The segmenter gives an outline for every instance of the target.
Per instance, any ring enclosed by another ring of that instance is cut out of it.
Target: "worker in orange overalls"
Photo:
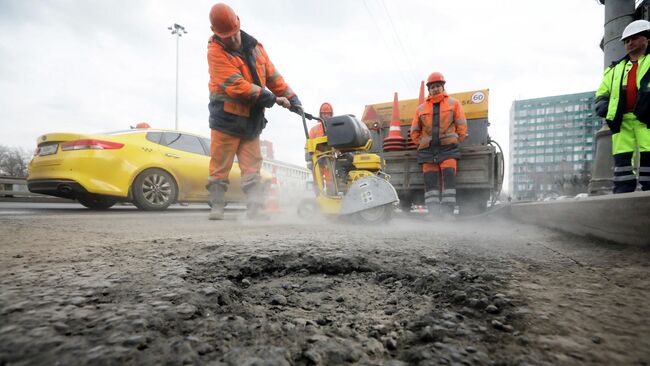
[[[331,104],[326,102],[321,105],[319,112],[319,116],[322,121],[333,117],[333,108]],[[320,137],[325,135],[323,126],[321,120],[316,125],[311,128],[309,132],[309,139],[313,138]]]
[[[418,106],[411,127],[411,138],[418,145],[417,156],[418,163],[422,164],[425,186],[425,203],[431,215],[435,217],[440,213],[448,217],[452,217],[456,202],[455,176],[456,174],[457,160],[460,156],[459,142],[463,142],[467,135],[467,121],[459,101],[448,96],[445,90],[445,78],[440,72],[433,72],[427,79],[427,86],[429,94],[424,103]]]
[[[209,220],[222,220],[224,215],[225,193],[229,186],[228,177],[236,155],[241,169],[241,178],[242,189],[247,195],[247,217],[252,218],[263,218],[264,190],[260,173],[262,158],[259,137],[267,122],[264,115],[265,109],[277,105],[294,110],[302,109],[299,99],[273,65],[262,45],[254,38],[240,29],[240,19],[228,5],[219,2],[211,8],[209,16],[213,33],[208,42],[209,88],[210,94],[209,113],[209,122],[211,130],[211,156],[207,189],[210,193],[211,210]]]
[[[322,121],[318,121],[318,123],[309,130],[309,139],[325,136],[323,125],[324,121],[333,117],[333,108],[331,104],[325,101],[320,107],[319,116]],[[319,167],[320,173],[323,179],[324,191],[327,195],[335,195],[335,188],[333,182],[333,176],[327,164],[327,160],[321,160]],[[314,177],[315,181],[316,177]]]

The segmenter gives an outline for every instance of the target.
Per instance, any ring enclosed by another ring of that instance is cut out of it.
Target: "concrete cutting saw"
[[[363,223],[377,223],[389,221],[399,201],[396,189],[388,182],[389,176],[382,171],[383,164],[382,159],[378,154],[368,152],[372,145],[371,133],[366,126],[352,115],[342,115],[323,120],[301,110],[294,111],[301,115],[306,139],[305,147],[307,166],[313,172],[315,198],[306,199],[300,202],[298,212],[302,218],[321,214],[327,216],[352,218]],[[310,137],[307,128],[306,119],[316,120],[323,124],[324,135]]]

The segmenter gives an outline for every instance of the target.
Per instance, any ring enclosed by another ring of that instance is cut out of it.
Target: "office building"
[[[604,121],[593,113],[594,91],[580,93],[514,101],[510,112],[510,159],[509,180],[510,196],[515,200],[537,200],[565,195],[573,195],[586,191],[589,182],[595,146],[594,136]]]

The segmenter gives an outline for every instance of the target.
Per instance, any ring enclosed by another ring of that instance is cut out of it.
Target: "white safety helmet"
[[[627,25],[622,34],[621,39],[622,40],[631,36],[634,35],[645,32],[650,31],[650,22],[646,20],[636,20]]]

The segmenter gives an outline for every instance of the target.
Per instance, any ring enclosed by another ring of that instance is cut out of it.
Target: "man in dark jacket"
[[[300,101],[275,68],[262,46],[257,40],[240,29],[240,19],[229,6],[219,2],[211,8],[210,15],[211,28],[213,33],[208,42],[208,59],[210,79],[209,85],[210,97],[211,159],[210,163],[208,188],[212,207],[209,218],[213,220],[223,219],[225,193],[229,186],[228,176],[236,155],[241,169],[242,187],[248,198],[247,215],[251,218],[258,218],[263,216],[261,211],[264,206],[264,190],[260,174],[262,160],[259,137],[267,122],[264,116],[265,109],[277,104],[285,108],[301,108]]]

